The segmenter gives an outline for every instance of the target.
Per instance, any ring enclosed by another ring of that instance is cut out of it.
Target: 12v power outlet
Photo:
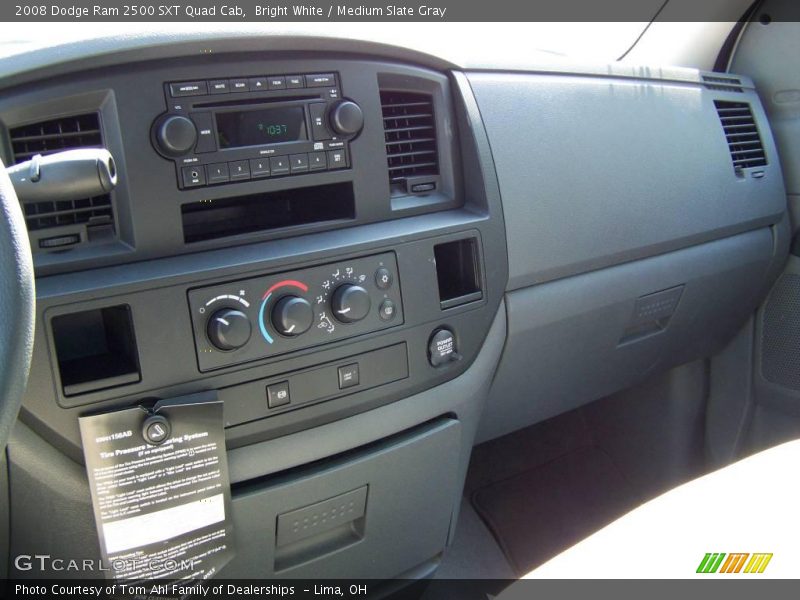
[[[461,358],[457,351],[456,340],[453,332],[446,328],[440,328],[434,332],[429,342],[429,361],[432,366],[437,367],[460,359]]]

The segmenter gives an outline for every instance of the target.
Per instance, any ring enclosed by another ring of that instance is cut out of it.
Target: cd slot
[[[355,202],[352,182],[340,183],[263,193],[184,204],[181,209],[185,243],[192,243],[239,235],[341,220],[351,220],[355,218]]]
[[[285,96],[263,97],[243,99],[238,98],[234,100],[213,102],[205,102],[193,104],[193,109],[210,108],[221,108],[234,107],[246,105],[255,105],[275,103],[297,101],[319,100],[324,99],[320,94],[310,95],[295,95]]]

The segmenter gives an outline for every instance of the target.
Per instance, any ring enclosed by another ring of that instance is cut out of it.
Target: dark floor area
[[[586,537],[587,532],[596,531],[639,504],[641,499],[603,450],[593,447],[587,447],[564,455],[550,462],[527,471],[515,477],[489,485],[475,492],[472,498],[475,508],[493,533],[516,573],[524,573]]]
[[[597,401],[583,407],[479,445],[474,449],[465,491],[466,496],[497,542],[511,567],[519,577],[656,495],[698,475],[704,470],[703,437],[706,390],[705,365],[698,363],[674,370],[633,389]]]

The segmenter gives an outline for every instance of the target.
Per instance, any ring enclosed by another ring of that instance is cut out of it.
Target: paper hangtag
[[[229,476],[223,425],[223,403],[219,401],[197,402],[187,398],[159,402],[151,413],[140,407],[79,418],[84,455],[102,556],[108,577],[115,580],[133,581],[155,579],[207,579],[214,576],[234,555]],[[147,422],[149,432],[142,431]]]

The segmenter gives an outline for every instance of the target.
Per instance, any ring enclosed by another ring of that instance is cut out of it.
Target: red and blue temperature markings
[[[269,344],[273,344],[274,341],[267,330],[264,319],[265,308],[274,292],[279,289],[285,287],[294,287],[299,289],[304,292],[308,292],[308,286],[300,281],[294,280],[283,280],[276,283],[267,289],[262,298],[262,301],[259,312],[259,325],[262,335]]]

